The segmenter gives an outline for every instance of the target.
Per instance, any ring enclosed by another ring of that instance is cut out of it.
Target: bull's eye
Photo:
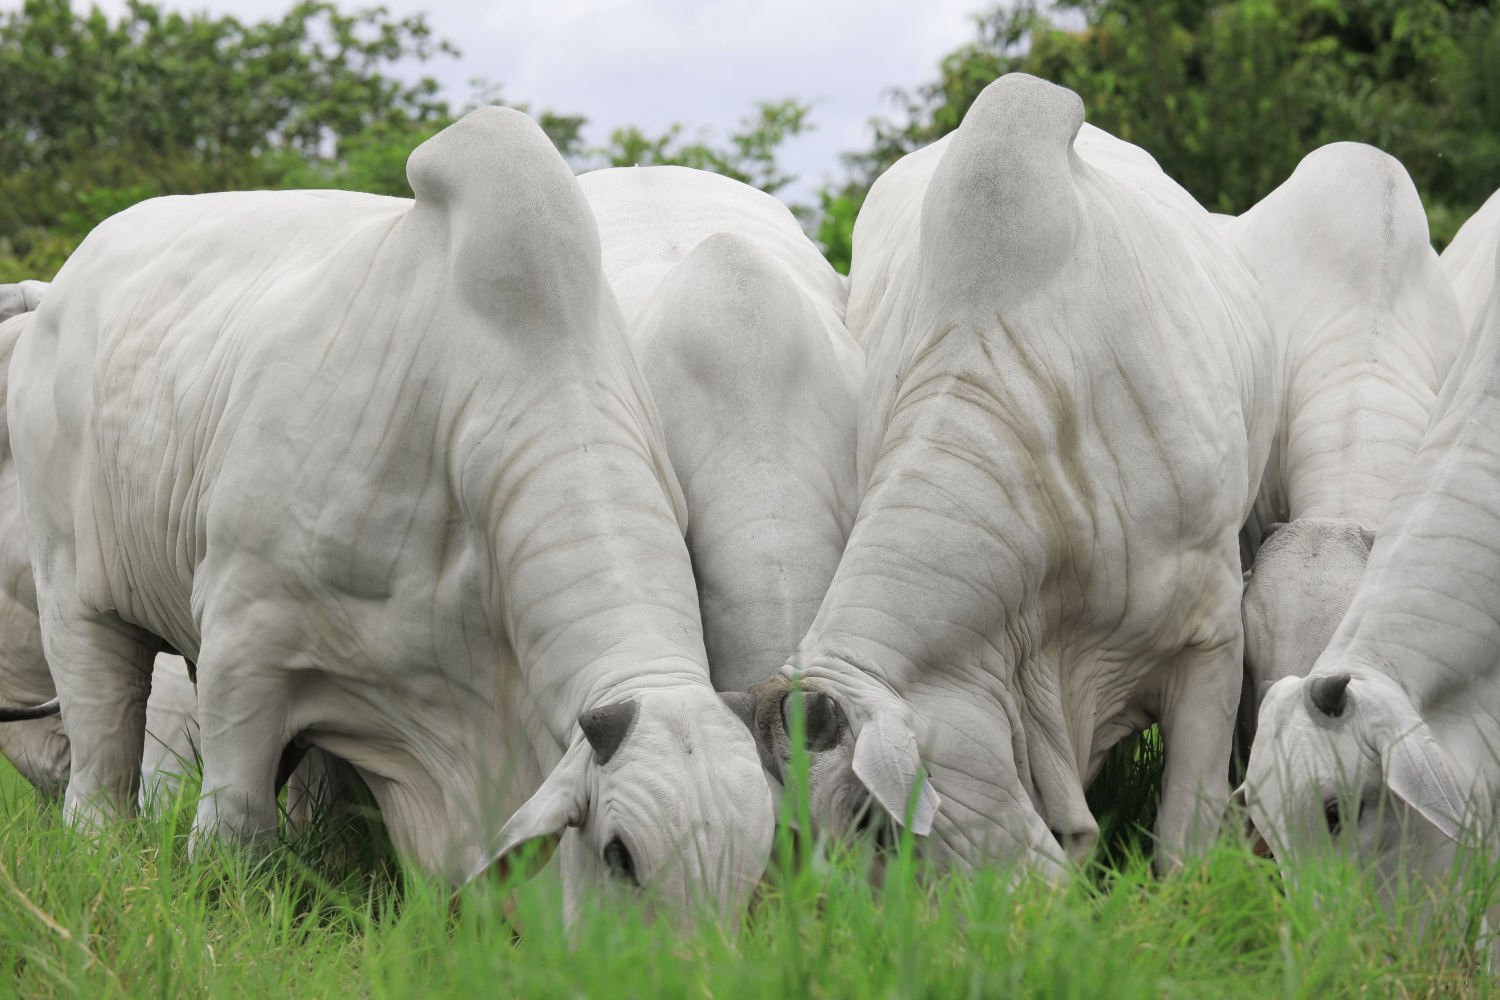
[[[603,851],[603,860],[611,876],[634,887],[640,887],[633,858],[620,837],[616,836],[607,843]]]
[[[1341,812],[1337,798],[1329,798],[1324,805],[1324,820],[1330,834],[1336,837],[1340,833],[1342,822]]]
[[[803,700],[805,741],[808,751],[819,752],[831,749],[836,745],[843,722],[843,713],[832,697],[821,691],[805,692]],[[789,735],[792,727],[793,703],[791,693],[782,699],[781,710],[783,727]]]

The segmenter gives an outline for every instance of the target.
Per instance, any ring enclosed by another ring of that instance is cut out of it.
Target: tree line
[[[1211,211],[1241,213],[1281,182],[1309,150],[1341,138],[1373,143],[1402,160],[1424,198],[1435,243],[1441,246],[1500,182],[1500,35],[1495,0],[1083,0],[1049,5],[1020,0],[976,14],[974,38],[941,60],[930,83],[894,94],[891,111],[873,120],[870,146],[844,155],[842,179],[817,191],[815,204],[793,206],[836,267],[847,271],[853,220],[872,181],[897,158],[952,131],[985,85],[1005,72],[1029,71],[1081,94],[1091,122],[1142,147]],[[397,18],[378,6],[346,12],[328,0],[301,0],[280,19],[248,24],[233,17],[178,13],[135,0],[119,18],[73,9],[67,0],[26,0],[20,10],[0,15],[0,282],[51,276],[94,224],[137,201],[160,194],[260,188],[333,187],[409,196],[403,168],[408,151],[473,105],[507,102],[500,87],[478,80],[467,106],[453,107],[430,76],[409,83],[394,73],[396,63],[453,57],[456,47],[433,36],[424,16]],[[794,179],[777,159],[785,141],[815,126],[815,107],[787,96],[760,102],[722,136],[675,125],[656,135],[632,126],[614,130],[601,147],[584,143],[584,114],[526,107],[575,167],[673,163],[714,170],[776,194]]]

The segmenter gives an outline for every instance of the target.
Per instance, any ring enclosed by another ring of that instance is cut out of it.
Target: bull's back
[[[740,690],[770,677],[806,631],[831,579],[853,516],[853,424],[858,369],[834,345],[844,335],[774,257],[743,237],[719,233],[703,241],[667,276],[636,334],[638,352],[663,418],[670,457],[691,511],[688,534],[715,686]]]
[[[17,458],[25,476],[38,477],[53,512],[50,541],[75,549],[78,594],[86,607],[119,614],[191,652],[197,647],[189,603],[192,574],[204,547],[203,506],[219,476],[215,461],[236,421],[226,407],[236,388],[238,358],[297,323],[309,352],[336,330],[308,316],[308,305],[343,277],[351,282],[374,243],[408,202],[339,192],[256,192],[155,199],[101,223],[64,267],[12,365]]]

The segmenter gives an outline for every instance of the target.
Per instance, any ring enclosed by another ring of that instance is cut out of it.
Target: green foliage
[[[1027,71],[1079,92],[1091,122],[1152,152],[1164,169],[1212,211],[1242,213],[1287,177],[1305,154],[1330,141],[1353,140],[1371,143],[1401,159],[1426,201],[1435,242],[1441,247],[1494,188],[1500,153],[1500,32],[1493,0],[1077,0],[1047,10],[1027,0],[977,17],[977,39],[943,59],[937,80],[912,92],[898,92],[898,117],[877,122],[873,148],[848,158],[851,191],[865,187],[896,158],[953,130],[986,83],[1009,71]]]
[[[691,142],[682,140],[683,125],[673,124],[663,134],[652,137],[633,125],[613,131],[605,147],[597,151],[606,166],[682,165],[723,174],[773,194],[796,178],[783,172],[776,161],[776,152],[785,141],[812,129],[809,106],[793,99],[786,99],[778,102],[759,102],[753,115],[741,121],[739,128],[729,134],[725,146],[715,146],[705,134]]]
[[[49,276],[64,256],[100,219],[145,197],[161,194],[282,186],[288,183],[368,183],[394,193],[404,187],[404,177],[392,178],[386,144],[429,134],[448,114],[430,77],[408,84],[387,75],[389,67],[403,59],[423,60],[455,50],[433,39],[422,16],[394,19],[379,7],[343,14],[332,3],[302,0],[280,20],[245,25],[233,17],[170,13],[141,0],[130,0],[121,18],[112,22],[97,8],[76,14],[65,0],[27,0],[20,10],[0,14],[0,281]]]
[[[75,834],[0,761],[0,955],[0,996],[409,996],[770,997],[786,996],[1220,998],[1487,995],[1492,982],[1481,961],[1477,919],[1494,894],[1482,878],[1437,901],[1408,889],[1393,912],[1378,909],[1369,879],[1345,859],[1331,858],[1298,869],[1296,888],[1287,887],[1272,865],[1227,840],[1167,879],[1154,879],[1142,857],[1128,858],[1099,881],[1078,875],[1055,887],[989,867],[960,875],[936,875],[915,856],[909,839],[885,858],[883,876],[870,880],[872,854],[863,846],[817,843],[768,878],[744,924],[734,930],[703,922],[689,931],[643,918],[649,902],[594,899],[571,932],[561,926],[561,885],[552,870],[526,883],[499,877],[469,885],[451,907],[447,887],[410,871],[398,879],[385,856],[344,849],[348,827],[335,820],[257,859],[231,851],[187,851],[195,800],[191,787],[159,819],[123,824],[90,838]]]
[[[282,18],[248,25],[232,17],[174,13],[142,0],[128,0],[125,13],[113,21],[97,8],[78,14],[66,0],[26,0],[21,9],[0,13],[0,283],[51,276],[97,222],[141,200],[158,195],[266,188],[336,188],[410,197],[404,166],[410,150],[456,118],[429,77],[408,84],[388,74],[396,62],[456,54],[453,45],[433,38],[423,16],[395,18],[382,6],[345,13],[328,0],[302,0]],[[810,129],[809,108],[796,101],[765,102],[720,144],[707,132],[688,142],[679,124],[654,138],[631,126],[614,132],[605,148],[589,148],[583,139],[584,117],[505,101],[498,85],[477,78],[470,106],[508,104],[532,115],[576,170],[603,164],[676,163],[716,171],[774,192],[792,180],[775,161],[783,142]]]

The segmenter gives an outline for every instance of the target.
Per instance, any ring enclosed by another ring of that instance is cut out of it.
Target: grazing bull
[[[61,271],[11,362],[10,427],[31,542],[43,639],[73,746],[66,814],[85,827],[130,808],[141,747],[146,671],[154,653],[168,643],[197,663],[204,792],[194,836],[250,841],[276,830],[275,774],[283,746],[296,738],[351,762],[371,788],[402,856],[458,886],[529,840],[561,838],[567,913],[588,885],[647,885],[678,912],[704,896],[728,912],[744,904],[767,859],[775,815],[751,733],[710,687],[677,487],[664,456],[659,426],[600,269],[597,229],[572,173],[533,122],[512,110],[480,109],[421,145],[407,163],[415,201],[339,192],[251,192],[157,199],[127,210],[96,228]]]
[[[869,800],[963,864],[998,858],[1045,873],[1090,850],[1098,829],[1083,794],[1111,746],[1158,721],[1167,759],[1158,822],[1162,862],[1203,845],[1222,801],[1241,676],[1239,529],[1253,499],[1269,448],[1277,393],[1276,345],[1251,275],[1208,214],[1137,149],[1086,126],[1078,95],[1032,77],[1012,74],[986,87],[954,135],[900,161],[876,184],[856,225],[849,316],[869,354],[858,439],[860,477],[868,484],[845,552],[816,621],[783,674],[806,681],[815,761],[812,777],[814,819],[837,828],[858,825]],[[787,752],[775,705],[762,701],[756,719],[783,758]]]
[[[1255,827],[1280,859],[1295,860],[1336,840],[1371,863],[1387,881],[1446,873],[1455,858],[1454,845],[1465,831],[1479,834],[1491,858],[1495,847],[1494,809],[1500,793],[1500,518],[1500,262],[1491,243],[1489,295],[1437,400],[1433,421],[1383,520],[1364,575],[1342,623],[1308,675],[1277,681],[1265,697],[1242,791]]]
[[[12,460],[3,407],[4,386],[0,383],[0,707],[0,752],[44,798],[59,799],[68,781],[70,760],[69,741],[57,710],[57,698],[43,650],[18,480]],[[146,738],[140,763],[142,804],[163,801],[173,794],[183,775],[196,766],[196,697],[184,663],[177,657],[162,655],[154,663],[146,720]],[[7,369],[18,338],[32,317],[29,310],[0,323],[0,372]],[[17,286],[0,286],[0,303],[24,299],[34,306],[47,286],[39,282],[23,282],[26,294]]]
[[[688,508],[687,542],[694,570],[712,679],[720,691],[743,691],[774,676],[809,627],[831,580],[853,520],[856,401],[863,356],[843,324],[845,284],[807,239],[786,206],[759,190],[720,175],[671,166],[601,170],[579,177],[599,223],[605,271],[620,301],[638,304],[626,313],[633,347],[661,415],[669,456]]]
[[[1269,687],[1282,677],[1306,674],[1333,634],[1360,581],[1377,526],[1423,438],[1440,388],[1463,341],[1463,328],[1457,302],[1429,241],[1426,215],[1417,192],[1399,161],[1370,146],[1337,142],[1308,154],[1288,180],[1227,228],[1261,283],[1267,306],[1286,346],[1283,401],[1270,461],[1246,533],[1254,559],[1243,602],[1247,673],[1243,717],[1253,732],[1254,714]]]

